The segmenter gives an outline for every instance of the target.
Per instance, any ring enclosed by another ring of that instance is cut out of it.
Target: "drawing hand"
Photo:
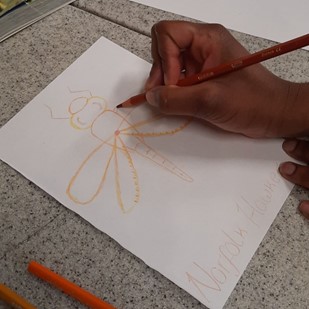
[[[309,84],[298,84],[282,80],[259,64],[241,70],[200,84],[188,87],[181,87],[173,86],[182,78],[248,54],[246,50],[223,26],[214,24],[200,24],[177,21],[163,21],[155,25],[152,30],[152,48],[153,64],[150,75],[145,87],[147,100],[150,104],[158,107],[164,114],[191,115],[205,120],[209,123],[225,130],[246,135],[250,137],[288,137],[306,135],[309,131],[308,110]]]
[[[280,165],[279,170],[282,176],[293,183],[304,187],[309,189],[309,166],[300,165],[293,162],[285,162]],[[288,139],[290,140],[285,140],[282,146],[284,151],[293,158],[303,162],[307,164],[309,163],[309,142],[295,139]],[[309,200],[305,200],[300,203],[299,208],[300,212],[309,220]]]

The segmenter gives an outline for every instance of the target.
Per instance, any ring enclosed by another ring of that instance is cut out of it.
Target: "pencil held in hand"
[[[210,80],[218,77],[247,67],[281,55],[304,47],[309,45],[309,33],[300,37],[294,39],[274,46],[246,56],[238,58],[228,62],[207,70],[191,76],[185,78],[181,80],[180,79],[176,86],[189,86]],[[140,104],[146,101],[146,93],[142,93],[133,97],[132,97],[118,105],[117,104],[117,108],[126,107],[132,107]]]
[[[146,95],[145,93],[141,93],[141,94],[134,96],[130,98],[124,102],[118,105],[117,104],[117,108],[125,107],[129,107],[133,106],[138,105],[141,103],[146,101]]]

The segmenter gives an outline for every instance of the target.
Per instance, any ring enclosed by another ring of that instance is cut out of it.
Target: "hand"
[[[282,176],[293,183],[304,187],[309,189],[309,167],[302,165],[290,162],[285,162],[280,165],[279,170]],[[301,140],[293,139],[285,140],[283,144],[283,150],[289,155],[295,159],[308,164],[309,162],[309,142]],[[305,200],[300,203],[299,208],[300,212],[309,220],[309,201]]]
[[[215,24],[201,24],[177,21],[166,21],[157,23],[152,29],[152,50],[153,64],[150,75],[145,87],[147,101],[152,105],[157,106],[163,113],[181,115],[191,115],[205,120],[209,123],[225,130],[242,134],[252,137],[286,137],[306,135],[309,131],[308,110],[309,84],[298,84],[282,80],[270,72],[260,64],[255,65],[200,84],[188,87],[181,87],[173,86],[182,78],[248,54],[246,50],[223,26]]]

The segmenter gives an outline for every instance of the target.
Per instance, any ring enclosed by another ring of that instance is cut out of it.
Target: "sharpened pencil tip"
[[[132,106],[131,101],[131,99],[129,99],[117,105],[116,108],[125,108],[130,107]]]
[[[116,108],[124,108],[133,107],[138,105],[146,101],[145,93],[141,93],[141,94],[134,96],[125,101],[120,104],[117,105]]]

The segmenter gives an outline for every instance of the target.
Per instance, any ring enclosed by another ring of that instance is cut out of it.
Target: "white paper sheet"
[[[298,2],[277,0],[270,1],[264,0],[257,1],[235,0],[219,0],[215,1],[207,0],[134,0],[136,2],[174,13],[210,23],[220,23],[230,29],[279,42],[283,42],[308,33],[308,24],[309,0],[298,0]]]
[[[104,231],[126,248],[188,292],[210,308],[221,308],[224,304],[291,190],[291,186],[281,179],[277,172],[278,163],[286,159],[279,141],[249,139],[241,136],[214,131],[199,123],[185,118],[164,117],[145,105],[132,109],[114,109],[117,104],[140,91],[150,68],[149,64],[102,37],[0,130],[0,158],[42,188],[65,206],[79,214],[100,230]]]

